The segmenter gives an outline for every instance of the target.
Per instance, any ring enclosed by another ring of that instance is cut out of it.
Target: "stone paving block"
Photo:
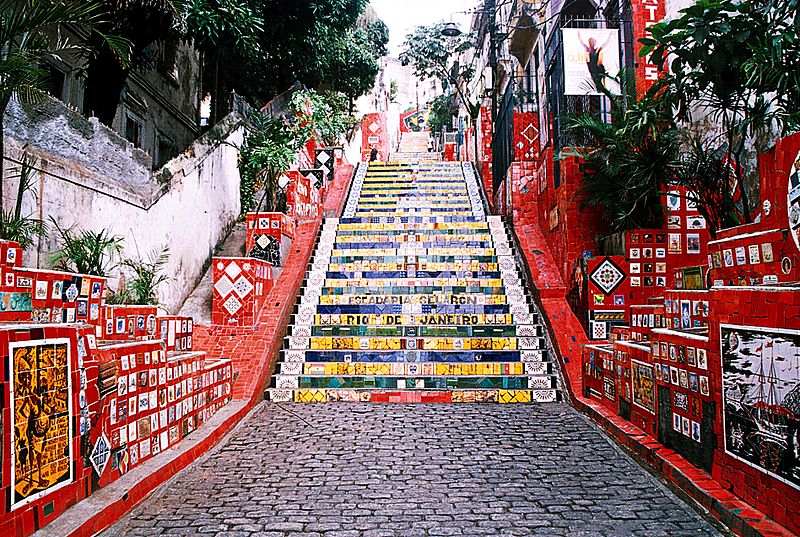
[[[102,536],[124,536],[150,534],[192,534],[361,536],[372,535],[494,535],[599,535],[683,535],[702,536],[721,535],[714,527],[608,441],[595,426],[561,402],[530,406],[344,403],[289,407],[265,402],[224,443],[167,484]],[[213,470],[216,479],[198,478]]]

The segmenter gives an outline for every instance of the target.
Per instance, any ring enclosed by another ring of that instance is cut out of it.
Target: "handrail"
[[[539,290],[535,284],[520,241],[513,224],[513,217],[507,216],[501,216],[505,226],[510,236],[517,254],[517,266],[522,265],[520,272],[525,288],[529,290],[531,298],[539,309],[539,318],[546,329],[548,336],[544,338],[547,350],[555,358],[551,361],[558,370],[558,380],[562,387],[561,391],[565,394],[564,400],[568,400],[570,405],[574,405],[571,397],[572,393],[569,386],[566,382],[562,367],[563,363],[563,356],[555,344],[555,330],[548,316],[544,314],[545,311]]]
[[[355,181],[355,178],[358,173],[361,166],[367,164],[363,162],[359,162],[354,165],[352,174],[349,179],[349,182],[346,193],[342,199],[342,202],[337,210],[336,218],[340,218],[343,213],[349,199],[353,185]],[[326,218],[326,217],[323,210],[323,217]]]

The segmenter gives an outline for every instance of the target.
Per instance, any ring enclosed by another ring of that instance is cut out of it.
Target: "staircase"
[[[437,152],[428,152],[427,148],[430,132],[404,132],[401,133],[398,151],[391,156],[389,160],[393,162],[397,161],[408,162],[441,161],[441,153]]]
[[[526,403],[558,400],[557,375],[537,313],[521,283],[516,257],[500,217],[486,217],[471,164],[431,162],[359,165],[342,218],[324,222],[269,396],[272,401],[318,402],[327,401],[468,402]]]

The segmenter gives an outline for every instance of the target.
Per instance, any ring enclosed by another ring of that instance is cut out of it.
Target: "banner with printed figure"
[[[611,79],[618,76],[620,68],[619,39],[619,31],[615,29],[564,28],[562,31],[565,81],[564,90],[564,95],[602,95],[597,86],[603,86],[616,95],[620,94],[618,82]]]
[[[72,481],[72,439],[70,362],[69,339],[53,339],[9,344],[13,375],[11,391],[11,399],[13,407],[11,432],[12,458],[12,508],[26,504]]]

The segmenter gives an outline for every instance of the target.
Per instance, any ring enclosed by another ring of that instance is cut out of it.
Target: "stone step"
[[[547,349],[541,349],[494,351],[418,350],[382,351],[353,349],[349,350],[319,350],[297,349],[283,349],[281,353],[286,362],[313,362],[326,363],[335,362],[390,363],[394,362],[403,363],[430,362],[455,363],[519,362],[544,362],[548,361]]]
[[[552,363],[546,362],[541,362],[449,363],[436,363],[432,362],[414,363],[404,363],[400,362],[390,363],[330,362],[324,363],[280,362],[279,367],[279,375],[334,375],[405,376],[420,376],[444,375],[451,376],[478,376],[521,375],[538,376],[549,375],[553,373]]]
[[[486,338],[472,337],[445,337],[425,336],[421,337],[407,336],[394,337],[388,336],[312,336],[308,337],[300,336],[285,336],[286,348],[291,349],[330,350],[403,350],[407,349],[420,350],[513,350],[542,349],[545,344],[543,338],[533,336],[493,337]]]
[[[276,389],[404,389],[408,388],[417,389],[524,389],[547,390],[556,388],[556,379],[552,376],[505,375],[501,376],[447,376],[443,375],[429,376],[396,376],[390,375],[372,376],[350,375],[281,375],[276,376]]]
[[[408,403],[539,403],[559,401],[560,397],[556,389],[546,390],[459,390],[432,390],[407,388],[403,391],[358,389],[320,389],[288,390],[268,389],[269,399],[276,402],[319,403],[328,402],[385,402]]]

